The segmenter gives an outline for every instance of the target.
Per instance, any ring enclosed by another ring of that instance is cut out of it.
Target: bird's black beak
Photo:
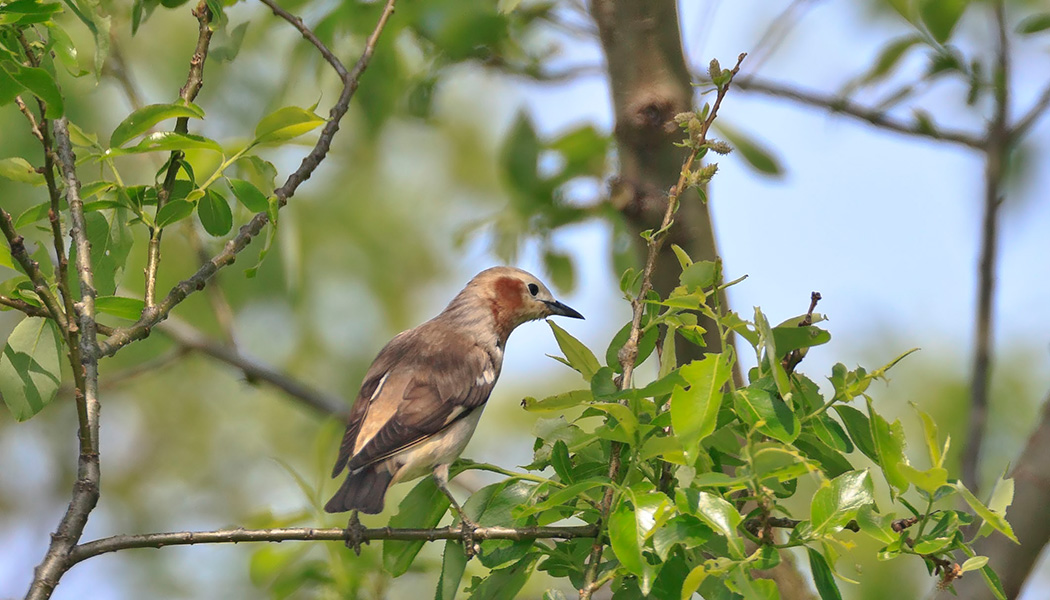
[[[545,301],[545,303],[549,309],[552,315],[557,315],[580,319],[584,319],[583,315],[574,309],[558,301]]]

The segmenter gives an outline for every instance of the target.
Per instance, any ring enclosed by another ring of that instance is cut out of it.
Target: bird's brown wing
[[[333,473],[334,478],[345,466],[352,471],[380,461],[439,432],[486,402],[494,386],[500,367],[488,352],[458,336],[427,334],[416,329],[396,337],[379,355],[367,374],[351,413],[348,426]],[[371,436],[363,446],[358,443],[359,435]]]

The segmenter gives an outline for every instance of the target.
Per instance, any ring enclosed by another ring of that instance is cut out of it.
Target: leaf
[[[522,402],[522,406],[528,411],[561,411],[584,404],[593,400],[593,396],[589,390],[575,390],[548,397],[542,400],[538,400],[532,397],[526,397]]]
[[[535,188],[538,180],[537,170],[540,145],[533,125],[527,111],[521,110],[506,137],[500,152],[500,164],[511,187],[521,191],[530,191]]]
[[[638,428],[638,418],[630,408],[624,405],[613,402],[607,403],[598,403],[590,404],[589,407],[606,413],[613,417],[623,429],[628,438],[634,439]]]
[[[606,364],[612,368],[618,373],[622,372],[623,367],[619,359],[619,352],[628,339],[632,323],[627,323],[613,336],[607,349],[605,356]],[[642,334],[638,344],[638,352],[635,362],[635,366],[639,365],[649,357],[655,348],[659,332],[658,328],[654,327]]]
[[[90,247],[90,255],[94,273],[95,290],[102,295],[113,295],[122,279],[127,260],[133,243],[132,233],[125,224],[126,210],[121,209],[113,211],[113,224],[100,212],[86,212],[85,217],[86,231]],[[79,289],[74,268],[69,270],[71,289]],[[75,264],[75,249],[69,259],[71,264]]]
[[[613,551],[623,566],[631,573],[641,576],[647,564],[642,554],[640,537],[634,512],[628,502],[622,502],[609,517],[608,533]]]
[[[1005,473],[997,480],[989,497],[988,508],[994,513],[1005,517],[1007,508],[1012,504],[1014,495],[1014,482],[1012,478],[1007,478]],[[988,536],[991,532],[991,527],[987,522],[981,526],[978,536]]]
[[[435,594],[435,600],[455,600],[459,586],[466,568],[467,559],[461,542],[447,539],[443,555],[442,566]]]
[[[278,144],[293,139],[310,131],[325,123],[325,119],[309,110],[291,106],[279,109],[263,118],[258,124],[255,131],[255,138],[252,144],[257,145]]]
[[[399,505],[398,513],[390,518],[389,527],[421,528],[428,529],[435,528],[450,506],[448,497],[439,490],[432,477],[426,477],[409,492]],[[409,568],[425,542],[421,540],[417,541],[405,541],[385,540],[383,544],[383,566],[394,577],[404,574]]]
[[[969,5],[970,0],[921,0],[919,7],[919,14],[923,22],[938,43],[944,44],[950,37],[956,25]]]
[[[116,147],[123,146],[127,141],[146,133],[156,124],[168,119],[181,117],[203,119],[205,115],[203,110],[191,103],[174,103],[170,104],[154,104],[146,106],[134,111],[115,128],[110,138],[110,145]]]
[[[198,215],[205,230],[211,235],[217,237],[224,236],[231,231],[233,223],[233,216],[228,202],[220,193],[209,187],[204,196],[197,202],[197,209]]]
[[[814,532],[819,534],[832,533],[838,531],[857,515],[858,509],[874,503],[874,487],[867,470],[844,473],[817,490],[811,502],[811,521]]]
[[[192,215],[195,207],[194,203],[181,199],[168,202],[157,212],[156,221],[157,227],[162,228],[182,220]]]
[[[469,600],[503,600],[509,598],[515,598],[528,579],[541,555],[536,553],[531,553],[523,557],[512,566],[490,572],[486,578],[475,588],[469,597]]]
[[[12,157],[10,158],[0,159],[0,176],[14,181],[36,185],[40,185],[44,183],[44,179],[42,174],[37,172],[35,168],[27,161],[20,157]]]
[[[741,420],[765,435],[789,444],[795,441],[801,431],[801,426],[797,418],[785,402],[773,393],[763,389],[750,387],[738,390],[734,396],[734,403]]]
[[[571,367],[581,373],[585,381],[589,383],[601,366],[592,351],[581,342],[552,321],[546,320],[552,330],[559,346]]]
[[[777,353],[782,357],[794,350],[812,347],[827,343],[832,339],[829,332],[814,326],[779,326],[772,329]]]
[[[866,84],[878,81],[888,75],[907,53],[907,51],[923,40],[920,36],[911,34],[899,38],[892,41],[883,48],[869,71],[860,79],[860,83]]]
[[[860,411],[852,406],[844,405],[834,405],[834,409],[842,420],[855,446],[865,455],[878,463],[878,455],[873,441],[869,419]]]
[[[939,467],[934,467],[925,471],[920,471],[908,464],[900,463],[898,467],[899,472],[906,480],[917,488],[932,496],[942,486],[947,484],[947,480],[948,474],[946,469]]]
[[[975,556],[965,561],[961,566],[961,572],[965,573],[966,572],[981,569],[987,564],[989,560],[987,556]]]
[[[905,453],[906,447],[906,441],[901,423],[898,419],[891,425],[880,415],[874,409],[870,398],[868,404],[872,437],[877,451],[879,465],[882,467],[884,475],[888,483],[902,493],[910,486],[908,480],[901,471],[898,465],[903,464],[909,464]]]
[[[1050,28],[1050,13],[1037,13],[1025,17],[1018,25],[1016,29],[1018,34],[1027,35],[1044,31]]]
[[[681,593],[680,600],[690,600],[708,575],[704,564],[700,564],[692,569],[684,580]]]
[[[944,456],[941,451],[941,447],[938,442],[938,429],[936,424],[930,416],[930,415],[920,409],[916,403],[910,403],[919,415],[922,422],[925,441],[927,449],[929,454],[931,465],[935,467],[939,467],[943,466]]]
[[[670,408],[672,427],[683,448],[690,456],[694,456],[702,440],[714,432],[723,396],[722,389],[732,375],[732,370],[725,354],[708,354],[702,359],[683,366],[678,373],[689,382],[689,389],[676,386],[672,392]]]
[[[222,147],[215,141],[200,135],[192,134],[184,134],[171,131],[162,131],[148,134],[137,145],[126,148],[113,148],[107,151],[108,156],[120,156],[130,154],[154,152],[161,152],[198,149],[209,150],[222,153]]]
[[[10,253],[10,248],[6,242],[0,242],[0,266],[6,267],[13,270],[15,269],[12,257]]]
[[[714,125],[720,134],[729,142],[751,168],[760,174],[778,177],[783,175],[784,170],[779,160],[770,149],[764,147],[762,143],[749,135],[729,126],[720,120]]]
[[[899,536],[893,532],[892,528],[893,514],[883,514],[875,513],[875,504],[870,504],[862,507],[857,513],[856,519],[861,531],[879,541],[888,544],[898,540]]]
[[[49,119],[56,119],[64,115],[64,105],[61,93],[51,74],[42,68],[22,66],[10,61],[3,61],[3,67],[9,76],[19,84],[30,91],[45,103],[46,107],[45,116]]]
[[[135,298],[131,298],[116,296],[100,296],[95,299],[95,307],[98,312],[115,316],[132,321],[137,321],[140,317],[145,305],[143,301]]]
[[[17,421],[24,421],[35,415],[54,399],[61,381],[61,354],[62,344],[57,326],[50,320],[39,317],[29,317],[21,321],[10,334],[0,359],[0,394]]]
[[[809,556],[810,567],[813,575],[814,583],[822,600],[842,600],[841,594],[834,580],[830,567],[822,554],[811,548],[807,547],[807,551]]]
[[[989,525],[994,529],[1002,533],[1015,543],[1019,543],[1010,525],[1003,516],[992,511],[977,499],[962,483],[957,481],[953,485],[967,503],[975,512],[979,516]]]
[[[702,289],[714,286],[718,275],[718,269],[716,264],[712,261],[695,262],[684,268],[680,276],[680,284],[689,289]]]
[[[705,492],[700,492],[698,497],[697,516],[716,532],[727,538],[731,554],[737,558],[744,558],[744,548],[743,543],[736,530],[742,520],[742,516],[731,504],[719,496]]]

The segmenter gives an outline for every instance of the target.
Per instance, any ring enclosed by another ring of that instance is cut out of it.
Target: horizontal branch
[[[843,97],[819,94],[760,79],[751,76],[735,79],[734,83],[739,89],[791,100],[806,105],[845,115],[871,124],[877,127],[903,134],[959,144],[970,148],[981,149],[985,146],[982,138],[967,132],[933,128],[917,123],[909,123],[889,116],[883,112],[865,107]]]
[[[335,541],[346,542],[351,539],[351,530],[338,528],[319,529],[311,528],[286,528],[251,530],[236,528],[211,531],[192,531],[112,536],[77,545],[69,555],[70,565],[101,554],[135,548],[161,548],[166,546],[227,543],[303,541]],[[594,538],[599,530],[593,525],[582,526],[509,528],[505,527],[481,527],[468,534],[475,540],[513,540]],[[463,540],[464,532],[458,526],[434,529],[361,528],[354,537],[363,542],[375,540],[424,541],[449,540]]]
[[[24,313],[28,316],[35,317],[52,318],[52,315],[44,308],[30,304],[23,300],[2,295],[0,295],[0,305],[6,306]]]

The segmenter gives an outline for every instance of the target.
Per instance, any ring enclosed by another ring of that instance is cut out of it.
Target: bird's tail
[[[393,476],[388,470],[371,467],[367,467],[355,472],[350,473],[340,488],[324,507],[326,512],[335,513],[357,510],[369,514],[377,514],[383,511],[385,494],[387,489],[391,483]]]

